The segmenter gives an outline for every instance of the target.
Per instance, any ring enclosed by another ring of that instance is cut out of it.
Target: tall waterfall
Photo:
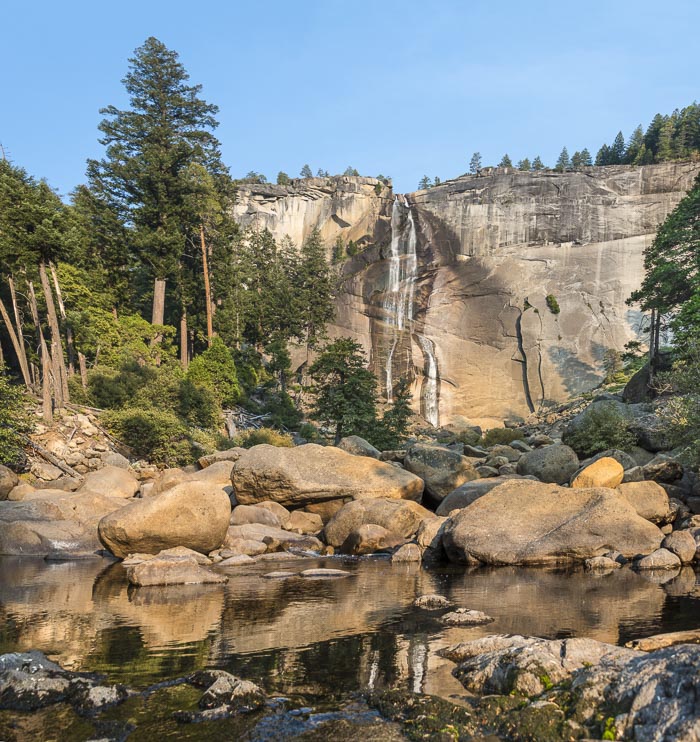
[[[398,196],[393,203],[391,221],[391,235],[388,282],[383,303],[386,320],[391,329],[384,370],[384,380],[387,400],[392,402],[394,381],[395,356],[403,341],[407,341],[409,356],[411,339],[416,341],[424,357],[423,380],[421,387],[420,411],[424,418],[436,427],[439,423],[438,395],[438,371],[433,342],[415,330],[415,288],[418,275],[417,242],[417,232],[413,213],[404,196],[401,201]]]

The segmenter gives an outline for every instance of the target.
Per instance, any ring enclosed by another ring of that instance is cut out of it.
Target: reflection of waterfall
[[[386,323],[389,327],[384,374],[384,384],[387,401],[393,401],[394,373],[397,365],[412,368],[411,340],[415,339],[424,357],[423,372],[424,376],[420,394],[420,410],[423,417],[434,426],[439,424],[439,378],[434,342],[415,331],[414,322],[416,312],[415,301],[415,289],[418,276],[417,233],[413,212],[405,198],[401,200],[397,197],[393,204],[391,219],[391,236],[388,280],[382,305]],[[397,363],[397,352],[402,353],[407,362],[401,364]]]

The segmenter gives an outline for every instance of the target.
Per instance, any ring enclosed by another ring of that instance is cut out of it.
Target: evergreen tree
[[[308,164],[305,164],[302,168],[300,173],[300,177],[303,178],[312,178],[313,176],[312,170]]]
[[[329,177],[329,171],[325,170],[319,168],[317,172],[317,177]]]
[[[526,172],[532,170],[532,165],[528,157],[521,159],[518,163],[518,170]]]
[[[343,174],[344,176],[353,177],[359,177],[359,173],[354,167],[350,166],[348,166],[344,172]]]
[[[635,128],[628,141],[623,158],[623,162],[626,164],[632,164],[636,163],[638,157],[641,149],[644,144],[644,135],[642,126],[640,125]]]
[[[576,151],[571,157],[571,168],[574,170],[579,170],[582,166],[582,152]]]
[[[421,179],[418,184],[418,190],[425,190],[431,188],[432,184],[430,178],[425,174]]]
[[[355,434],[365,437],[370,436],[377,419],[376,408],[377,402],[376,379],[367,367],[367,360],[359,344],[349,338],[339,338],[325,347],[310,368],[309,374],[313,384],[311,391],[313,398],[312,418],[334,427],[334,442],[336,446],[344,436]]]
[[[470,169],[470,173],[475,174],[479,172],[481,168],[481,164],[482,160],[480,152],[474,152],[470,160],[469,169]]]
[[[499,167],[513,167],[512,161],[511,160],[508,154],[506,152],[499,163]]]
[[[622,131],[619,131],[615,138],[611,148],[610,149],[610,164],[619,164],[623,163],[625,155],[625,140]]]
[[[280,171],[277,176],[276,183],[279,185],[290,185],[291,180],[288,174],[282,171]]]
[[[407,379],[402,376],[395,388],[391,406],[383,414],[378,430],[378,435],[372,443],[383,450],[397,449],[404,443],[412,413],[410,404],[412,397]]]
[[[298,267],[293,283],[297,307],[297,319],[301,329],[297,335],[298,339],[306,344],[307,348],[312,348],[324,337],[326,325],[334,318],[334,298],[335,282],[326,257],[326,252],[318,230],[314,229],[302,245]]]
[[[581,162],[581,167],[589,167],[593,165],[592,158],[590,153],[586,147],[580,152]]]
[[[441,184],[441,180],[440,177],[436,176],[435,176],[433,180],[433,184],[434,186],[438,186]]]
[[[535,171],[539,171],[543,170],[545,166],[544,165],[539,155],[534,158],[534,159],[532,163],[532,170]]]
[[[611,164],[611,156],[610,147],[605,143],[599,150],[596,156],[595,165],[598,166],[605,166]]]
[[[332,260],[335,265],[342,262],[346,255],[346,249],[341,235],[339,234],[336,239],[333,249]]]
[[[651,154],[653,158],[652,162],[657,162],[657,153],[659,145],[659,140],[662,129],[667,118],[660,114],[656,114],[645,132],[644,141],[646,148]]]
[[[568,170],[571,168],[571,164],[568,152],[566,147],[563,147],[555,166],[555,170],[559,172],[563,172]]]

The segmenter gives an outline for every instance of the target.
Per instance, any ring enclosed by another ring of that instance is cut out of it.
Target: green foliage
[[[571,163],[568,152],[567,148],[563,147],[556,164],[554,169],[559,172],[563,172],[567,171],[571,169]]]
[[[544,169],[545,167],[539,155],[534,158],[534,159],[532,163],[532,170],[535,171],[540,171]]]
[[[187,373],[187,380],[193,384],[210,390],[216,397],[221,405],[227,408],[231,407],[237,403],[240,397],[240,390],[235,363],[231,353],[220,338],[214,337],[209,348],[194,358],[190,364]]]
[[[412,397],[407,379],[401,378],[396,387],[391,405],[384,413],[369,440],[375,446],[381,450],[397,449],[402,445],[406,438],[412,413],[410,405]]]
[[[270,424],[277,428],[284,428],[295,430],[300,424],[303,418],[303,415],[287,392],[283,390],[280,390],[267,397],[262,410],[270,416],[267,419]]]
[[[504,155],[499,163],[499,167],[513,167],[513,164],[511,159],[507,153]]]
[[[601,740],[617,740],[617,730],[615,724],[615,720],[612,716],[605,719]]]
[[[313,176],[312,170],[308,164],[305,164],[302,168],[300,173],[300,177],[303,178],[312,178]]]
[[[603,358],[603,367],[605,371],[604,384],[619,384],[623,383],[627,380],[628,376],[625,371],[621,352],[614,349],[609,349],[605,351]]]
[[[557,300],[555,296],[551,294],[546,296],[546,302],[548,307],[552,314],[559,314],[561,310]]]
[[[518,169],[521,171],[530,171],[532,167],[532,165],[529,159],[530,158],[524,158],[518,162]]]
[[[21,466],[24,460],[24,445],[25,437],[31,432],[33,425],[31,418],[26,410],[23,390],[18,386],[11,384],[5,373],[4,369],[0,366],[0,463],[11,468],[17,468]]]
[[[234,444],[239,447],[250,448],[257,445],[266,444],[278,447],[293,447],[294,443],[290,435],[276,431],[270,428],[259,428],[246,430],[234,437]]]
[[[479,445],[486,447],[497,445],[508,445],[514,441],[524,439],[524,433],[518,429],[500,428],[492,428],[482,435]]]
[[[308,422],[304,422],[298,427],[298,432],[301,437],[308,442],[317,442],[319,439],[319,432],[317,428],[312,424]]]
[[[381,195],[383,189],[381,181],[380,183],[375,184],[374,191],[377,196]]]
[[[480,152],[474,152],[470,160],[469,167],[470,173],[475,174],[479,172],[482,166],[482,158]]]
[[[282,171],[280,171],[277,176],[276,181],[278,185],[288,185],[292,182],[288,174]]]
[[[566,432],[563,438],[563,442],[572,448],[581,457],[589,457],[608,449],[629,450],[636,442],[636,438],[628,429],[628,421],[613,405],[599,405],[588,410],[580,424],[571,432]]]

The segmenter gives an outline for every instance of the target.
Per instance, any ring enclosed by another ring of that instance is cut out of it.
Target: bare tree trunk
[[[72,327],[68,322],[56,269],[52,262],[49,265],[57,298],[60,314],[66,328],[66,335],[68,358],[68,373],[71,377],[75,372],[75,352]]]
[[[81,351],[78,354],[79,367],[82,386],[85,391],[88,385],[88,381],[86,361],[85,355]]]
[[[51,287],[49,283],[45,265],[42,261],[39,265],[39,273],[47,308],[48,320],[52,338],[52,350],[56,357],[54,359],[54,366],[59,375],[56,379],[57,392],[56,399],[59,405],[69,401],[68,378],[63,354],[63,350],[58,320]]]
[[[28,366],[26,364],[26,359],[23,353],[23,349],[18,338],[4,304],[0,298],[0,313],[7,328],[10,339],[18,359],[23,378],[27,389],[31,389],[31,383]]]
[[[213,334],[213,311],[208,263],[208,252],[205,239],[204,223],[200,223],[200,238],[202,257],[205,294],[207,333],[208,345],[211,346]]]
[[[41,380],[42,394],[43,416],[44,420],[48,423],[53,422],[52,403],[51,379],[52,375],[51,370],[53,363],[49,355],[48,348],[43,333],[38,312],[38,306],[34,289],[33,283],[28,280],[28,288],[31,313],[36,330],[40,350],[41,360]]]
[[[652,309],[651,315],[649,337],[649,380],[648,384],[650,388],[653,384],[654,378],[654,366],[656,354],[655,341],[656,337],[655,324],[656,326],[657,313],[655,309]]]
[[[187,370],[189,361],[188,346],[188,327],[186,310],[183,309],[180,322],[180,357],[181,365],[184,370]]]
[[[12,275],[8,279],[16,325],[16,333],[19,344],[19,348],[21,353],[21,358],[19,358],[20,368],[28,370],[29,365],[27,358],[24,340],[22,324],[17,301],[14,281]]]
[[[166,280],[156,278],[154,282],[154,288],[152,312],[152,324],[157,325],[164,325],[165,296]]]

